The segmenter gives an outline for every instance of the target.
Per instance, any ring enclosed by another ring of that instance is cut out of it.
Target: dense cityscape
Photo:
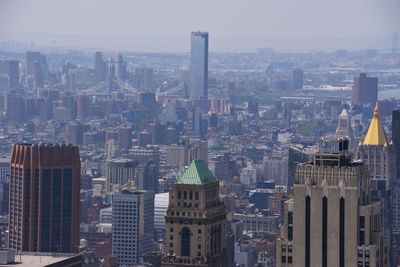
[[[140,52],[38,45],[33,42],[9,40],[0,43],[0,266],[130,266],[169,267],[179,266],[248,267],[321,266],[400,267],[400,38],[396,31],[386,49],[287,52],[265,47],[252,52],[216,52],[209,49],[213,41],[213,32],[195,31],[187,33],[188,52]]]

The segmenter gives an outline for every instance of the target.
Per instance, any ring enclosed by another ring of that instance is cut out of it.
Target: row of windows
[[[175,223],[178,224],[190,224],[188,225],[196,224],[191,220],[166,220],[166,223],[172,224],[171,225]],[[197,221],[197,225],[202,225],[203,223],[199,221],[198,223]]]
[[[190,216],[188,217],[192,216],[192,212],[181,212],[177,211],[176,214],[176,216]],[[197,217],[197,212],[193,212],[193,216],[196,217]],[[175,216],[175,212],[172,211],[171,214],[171,216]],[[202,215],[201,211],[199,214],[198,212],[199,217],[203,216]]]
[[[281,258],[281,262],[284,263],[288,262],[286,263],[292,263],[293,259],[292,261],[292,256],[287,256],[289,257],[283,256]]]
[[[187,199],[192,200],[193,198],[193,191],[188,191],[190,192],[186,191],[178,191],[178,199],[185,199],[185,200]],[[199,192],[196,191],[194,194],[194,199],[197,200],[199,199]]]
[[[287,248],[286,245],[284,244],[282,245],[281,246],[281,252],[284,253],[286,252],[286,248],[287,249],[287,252],[292,252],[293,251],[293,247],[292,245],[288,245]]]
[[[183,202],[183,206],[181,202],[178,202],[178,207],[184,207],[191,208],[192,206],[192,203]],[[194,206],[196,208],[198,208],[199,207],[199,203],[194,203],[193,207]]]
[[[365,254],[365,258],[369,258],[370,257],[370,253],[369,250],[366,250],[364,254],[364,250],[358,250],[358,257],[363,257]]]

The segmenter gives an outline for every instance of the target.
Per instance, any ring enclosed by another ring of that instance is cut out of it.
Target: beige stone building
[[[207,141],[195,140],[194,139],[193,143],[185,145],[176,145],[166,146],[165,149],[166,159],[166,163],[170,165],[174,165],[180,167],[187,166],[194,160],[200,159],[208,163],[208,152]]]
[[[383,126],[380,119],[380,114],[378,104],[375,105],[374,114],[367,132],[362,141],[358,146],[357,153],[357,157],[367,165],[372,189],[377,191],[390,190],[396,174],[395,169],[395,154],[393,145],[389,143]]]
[[[284,211],[284,223],[281,227],[280,235],[276,243],[276,266],[317,267],[372,266],[387,267],[387,255],[385,245],[380,202],[370,202],[369,185],[367,168],[361,163],[353,162],[347,150],[342,150],[348,148],[348,140],[341,141],[341,150],[337,153],[317,153],[311,162],[299,164],[297,168],[293,191],[293,198],[285,202]]]
[[[162,260],[162,266],[219,266],[223,267],[227,265],[226,253],[225,230],[226,211],[223,203],[219,197],[219,183],[207,167],[204,161],[200,160],[194,160],[181,178],[169,194],[169,205],[166,217],[166,234]]]

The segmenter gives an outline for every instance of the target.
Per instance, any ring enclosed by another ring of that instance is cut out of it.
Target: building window
[[[365,216],[360,216],[359,219],[359,245],[364,245],[365,241]]]
[[[182,256],[190,256],[190,232],[189,228],[185,227],[182,229],[181,236],[181,251]]]
[[[290,242],[293,238],[293,212],[288,212],[288,239]]]

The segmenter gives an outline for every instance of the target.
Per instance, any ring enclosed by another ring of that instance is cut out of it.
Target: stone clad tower
[[[324,267],[365,266],[387,266],[387,255],[385,245],[381,208],[381,202],[371,202],[369,195],[369,184],[367,167],[362,163],[352,161],[350,154],[347,150],[348,146],[347,140],[341,140],[339,144],[339,152],[329,153],[317,153],[311,162],[298,164],[293,190],[293,198],[285,202],[284,209],[284,222],[281,228],[280,236],[276,243],[276,266],[303,267],[319,266]]]
[[[381,121],[378,103],[377,103],[374,110],[374,114],[367,132],[362,143],[359,144],[357,154],[358,158],[364,162],[368,167],[369,171],[369,175],[371,182],[372,190],[376,191],[391,190],[391,184],[395,178],[395,158],[393,145],[389,143]]]
[[[226,255],[225,228],[226,212],[225,207],[219,196],[219,182],[214,176],[202,160],[194,160],[169,194],[169,205],[166,217],[166,235],[163,254],[162,266],[218,266],[225,267],[227,262]]]
[[[353,132],[351,124],[351,118],[346,109],[343,109],[338,119],[338,125],[335,134],[338,137],[347,137],[349,140],[349,144],[352,149],[354,148],[354,139]]]

